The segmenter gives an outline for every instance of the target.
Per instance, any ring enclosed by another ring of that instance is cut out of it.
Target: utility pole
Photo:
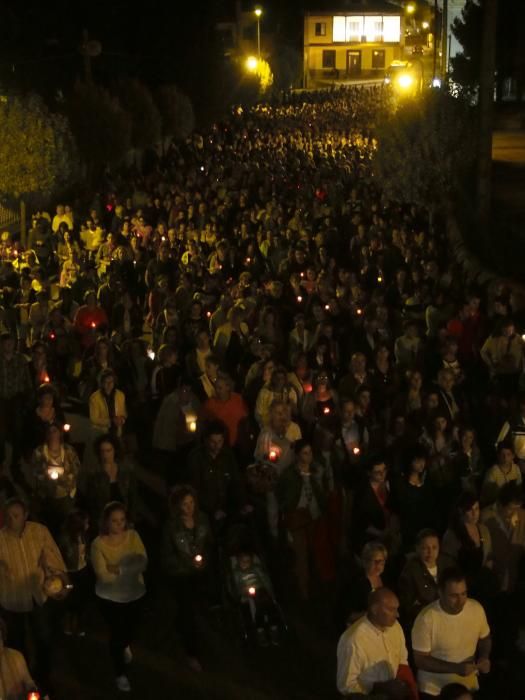
[[[494,80],[496,56],[496,30],[498,7],[498,0],[485,0],[482,4],[484,12],[483,17],[481,68],[479,86],[479,110],[480,118],[478,138],[478,210],[479,224],[486,237],[489,231],[491,204],[492,143],[492,137],[494,102]]]
[[[436,74],[437,68],[437,32],[438,10],[438,0],[434,0],[434,13],[433,36],[433,72],[432,77],[433,81],[437,76]]]
[[[448,38],[448,0],[443,0],[442,20],[441,35],[441,50],[442,54],[441,59],[441,76],[444,83],[447,77],[447,72]]]

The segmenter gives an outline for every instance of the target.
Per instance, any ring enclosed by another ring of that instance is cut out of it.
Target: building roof
[[[392,3],[387,0],[348,0],[341,2],[334,1],[332,9],[321,9],[317,11],[311,10],[305,12],[306,15],[317,15],[358,14],[362,14],[371,13],[376,14],[380,13],[385,14],[402,14],[402,8],[398,5]]]

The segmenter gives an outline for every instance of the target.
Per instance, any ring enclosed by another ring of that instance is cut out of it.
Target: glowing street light
[[[254,56],[249,56],[246,60],[245,65],[248,71],[253,72],[257,71],[258,63],[258,59]]]
[[[424,30],[428,30],[430,25],[428,21],[423,21],[421,26]]]
[[[256,7],[254,11],[255,17],[256,15],[257,25],[257,38],[258,56],[259,61],[261,57],[261,52],[260,29],[260,23],[261,17],[263,12],[261,7]]]
[[[411,2],[405,6],[405,10],[407,13],[408,14],[414,14],[416,10],[416,6],[415,3]]]

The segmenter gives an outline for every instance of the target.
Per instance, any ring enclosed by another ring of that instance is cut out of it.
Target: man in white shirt
[[[476,601],[468,598],[465,577],[457,568],[450,568],[443,571],[439,581],[439,599],[423,609],[416,618],[412,631],[412,642],[415,664],[418,669],[418,685],[422,698],[438,697],[442,688],[448,684],[460,682],[469,690],[478,690],[478,673],[489,673],[491,644],[490,630],[483,607]]]
[[[398,620],[399,602],[396,595],[387,588],[379,588],[370,595],[367,614],[359,619],[343,633],[339,641],[337,651],[337,688],[342,695],[379,693],[389,698],[399,699],[416,697],[414,681],[408,663],[407,650],[403,632]]]

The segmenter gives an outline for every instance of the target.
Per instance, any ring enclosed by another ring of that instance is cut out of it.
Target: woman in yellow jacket
[[[127,417],[125,394],[116,388],[116,377],[112,369],[107,369],[101,372],[99,379],[99,389],[90,396],[89,401],[89,411],[90,421],[93,428],[97,433],[110,433],[118,437],[122,436],[123,426]]]

